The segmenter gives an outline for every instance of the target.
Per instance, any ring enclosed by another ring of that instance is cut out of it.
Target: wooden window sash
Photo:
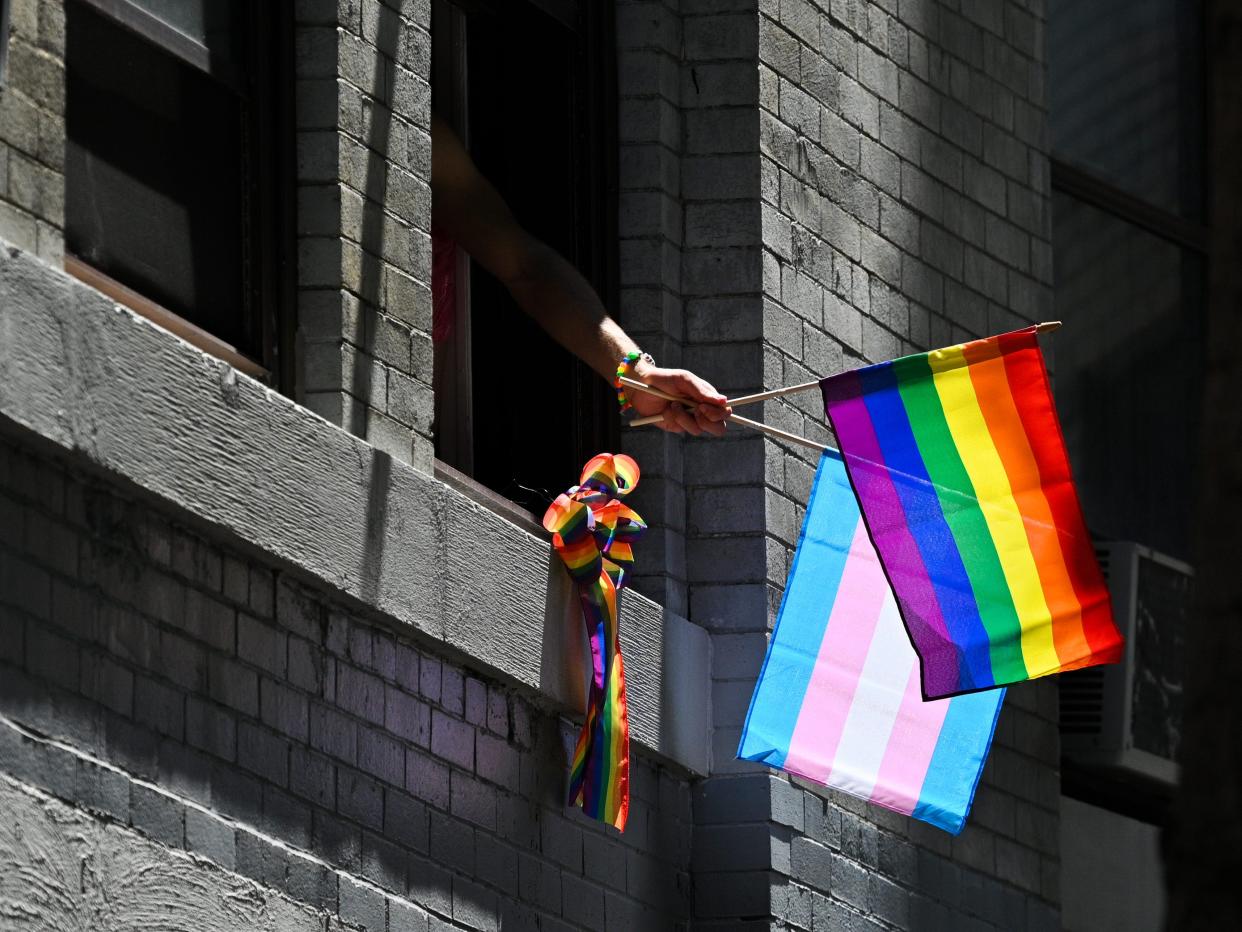
[[[208,48],[129,0],[75,0],[92,8],[173,55],[182,61],[203,72],[241,94],[245,93],[246,84],[244,74],[233,63],[211,52]]]

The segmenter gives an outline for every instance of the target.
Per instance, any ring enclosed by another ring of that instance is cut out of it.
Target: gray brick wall
[[[800,382],[858,365],[1019,326],[1044,317],[1050,306],[1048,171],[1043,86],[1042,5],[929,2],[825,2],[763,0],[759,17],[760,194],[763,223],[764,387]],[[1011,689],[968,828],[958,838],[799,781],[772,790],[771,917],[797,928],[1040,929],[1058,926],[1058,746],[1056,689],[1045,682]],[[769,443],[764,458],[768,605],[772,605],[789,566],[816,458],[812,450]],[[831,441],[816,392],[764,404],[766,421],[822,441]],[[741,639],[728,663],[748,680],[757,668],[761,642]]]
[[[775,387],[1038,320],[1048,311],[1050,277],[1041,8],[1019,4],[746,2],[620,3],[623,311],[641,339],[733,392]],[[697,921],[707,927],[1046,928],[1058,924],[1056,692],[1047,683],[1011,690],[969,828],[958,839],[808,784],[773,777],[732,757],[788,569],[817,457],[807,450],[732,431],[725,441],[698,442],[631,433],[625,440],[649,474],[659,475],[643,511],[656,517],[658,573],[640,580],[654,596],[686,602],[690,619],[712,633],[712,777],[696,785],[693,905]],[[774,425],[829,443],[820,400],[813,393],[766,404],[761,417]]]
[[[7,75],[0,87],[0,237],[56,265],[63,258],[64,198],[64,14],[61,0],[12,0],[10,12]]]
[[[619,0],[616,4],[619,151],[618,238],[620,281],[617,315],[632,337],[662,365],[680,365],[684,348],[684,297],[681,276],[684,216],[682,193],[681,17],[676,2]],[[686,574],[684,441],[679,437],[650,429],[622,434],[623,449],[638,460],[644,474],[632,504],[648,523],[632,586],[682,614],[686,611]]]
[[[128,780],[125,775],[1,721],[0,740],[5,759],[22,771],[20,778],[0,773],[0,803],[6,816],[0,828],[0,894],[4,899],[6,920],[21,928],[149,929],[155,922],[167,928],[196,928],[213,932],[260,927],[278,932],[318,932],[353,929],[429,932],[429,914],[403,899],[358,884],[321,861],[281,850],[271,839],[229,823],[210,812],[150,786]],[[28,883],[29,858],[40,857],[40,884]],[[56,797],[68,793],[81,802],[73,808]],[[33,783],[57,785],[51,794],[38,790]],[[276,886],[267,879],[279,869],[283,882]],[[72,784],[57,774],[71,774]]]
[[[746,274],[758,255],[760,232],[756,200],[756,162],[754,1],[716,3],[637,0],[617,2],[620,156],[620,247],[622,284],[619,317],[636,340],[666,365],[690,367],[726,392],[744,391],[759,385],[757,337],[760,306],[757,277]],[[645,540],[634,586],[677,611],[685,612],[695,604],[702,539],[723,533],[750,532],[752,549],[762,549],[759,523],[743,529],[698,528],[693,519],[697,486],[717,487],[716,465],[704,466],[702,449],[720,451],[720,446],[702,448],[697,441],[648,429],[624,434],[623,447],[638,459],[645,473],[634,505],[649,521],[651,532]],[[757,477],[762,447],[751,438],[731,438],[727,459],[734,464],[726,481],[738,482],[745,476],[746,462]]]
[[[296,394],[308,407],[400,460],[430,472],[434,452],[430,280],[430,1],[426,0],[299,0],[295,3],[298,196],[298,319],[299,383]]]
[[[1059,924],[1056,692],[1047,682],[1011,690],[968,829],[957,838],[732,758],[787,571],[816,459],[805,451],[733,429],[725,440],[698,441],[635,430],[623,439],[645,471],[634,505],[654,527],[641,549],[637,585],[711,634],[711,777],[690,784],[680,770],[637,759],[630,829],[619,838],[562,807],[565,758],[574,728],[522,691],[488,678],[435,642],[415,644],[331,592],[301,585],[266,555],[237,546],[118,485],[0,433],[0,792],[29,836],[49,837],[48,821],[78,820],[103,852],[128,844],[165,870],[192,864],[207,889],[260,902],[288,928],[559,928],[1046,929]],[[631,333],[664,363],[691,367],[730,393],[777,386],[1036,320],[1049,309],[1050,265],[1042,4],[919,0],[618,0],[621,292],[618,313]],[[430,471],[429,14],[426,0],[296,0],[300,401],[395,457]],[[58,264],[63,220],[63,44],[59,1],[15,2],[9,84],[0,91],[0,237]],[[812,394],[765,404],[755,417],[828,442],[818,399]]]
[[[213,864],[201,883],[226,901],[247,877],[263,886],[259,898],[292,902],[364,929],[666,928],[690,915],[690,788],[683,774],[636,755],[629,826],[622,836],[564,807],[564,779],[577,728],[514,690],[400,637],[358,612],[101,481],[0,435],[0,773],[76,809],[71,817],[105,838],[132,829],[165,849],[156,860],[176,864],[182,850]],[[23,881],[5,879],[0,889],[28,899],[37,896]],[[22,849],[0,841],[0,857],[23,858]]]
[[[685,365],[733,395],[762,385],[762,301],[758,271],[762,228],[758,202],[757,39],[755,2],[631,2],[617,4],[620,85],[622,322],[666,364]],[[623,444],[645,469],[635,504],[653,527],[644,543],[636,586],[682,611],[713,634],[713,654],[727,661],[712,673],[723,680],[713,692],[713,768],[730,769],[741,718],[737,700],[750,667],[737,660],[739,652],[761,650],[769,600],[763,493],[757,486],[763,475],[763,442],[755,436],[733,433],[724,441],[668,436],[649,429],[625,433]]]

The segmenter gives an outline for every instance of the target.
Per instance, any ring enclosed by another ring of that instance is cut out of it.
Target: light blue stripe
[[[974,796],[984,763],[987,757],[1005,692],[1002,687],[958,696],[945,700],[949,706],[913,816],[955,834],[961,833]],[[982,735],[988,736],[986,741],[980,741]]]
[[[752,699],[736,757],[782,768],[842,577],[844,568],[861,516],[839,452],[828,449],[821,458],[814,481],[794,561],[760,677]]]

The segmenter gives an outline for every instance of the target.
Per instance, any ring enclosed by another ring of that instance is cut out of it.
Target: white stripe
[[[871,796],[905,692],[911,671],[917,661],[890,589],[885,597],[842,734],[827,784],[865,799]]]

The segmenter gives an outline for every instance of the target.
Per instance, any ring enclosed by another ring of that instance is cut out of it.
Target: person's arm
[[[479,173],[457,136],[446,123],[433,114],[432,185],[433,209],[436,225],[444,229],[470,256],[504,284],[520,307],[554,338],[611,383],[620,359],[640,348],[607,313],[594,289],[568,261],[520,227],[496,189]],[[627,390],[627,395],[640,415],[663,413],[662,428],[677,432],[723,434],[728,411],[724,397],[710,384],[687,370],[661,368],[640,360],[633,367],[633,378],[698,403],[690,410],[636,390]]]

